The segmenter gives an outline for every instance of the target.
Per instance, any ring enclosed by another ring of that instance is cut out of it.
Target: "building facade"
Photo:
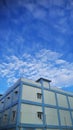
[[[73,94],[68,92],[62,91],[62,90],[55,87],[51,87],[50,84],[51,81],[46,79],[41,78],[35,82],[33,81],[22,78],[21,78],[10,88],[9,88],[5,94],[0,96],[0,130],[73,130]]]

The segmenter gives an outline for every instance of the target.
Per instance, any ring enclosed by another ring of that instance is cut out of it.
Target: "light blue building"
[[[4,95],[0,95],[0,130],[73,130],[73,94],[68,92],[62,91],[62,90],[55,87],[51,87],[50,84],[51,81],[46,79],[41,78],[36,81],[36,82],[22,78],[21,78],[10,88],[7,91]]]

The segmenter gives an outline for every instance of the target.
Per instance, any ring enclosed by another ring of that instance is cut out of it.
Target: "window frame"
[[[15,121],[16,115],[16,110],[12,110],[12,121]]]
[[[42,93],[37,93],[37,99],[42,99]]]
[[[43,117],[43,112],[37,112],[37,117],[40,119],[44,118]]]
[[[13,92],[16,94],[18,94],[18,90],[17,90]]]
[[[4,121],[7,121],[8,117],[8,114],[4,114]]]

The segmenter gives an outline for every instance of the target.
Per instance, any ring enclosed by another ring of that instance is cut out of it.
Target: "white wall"
[[[73,97],[68,97],[70,105],[70,106],[73,110]]]
[[[46,129],[49,130],[61,130],[59,129]],[[63,130],[63,129],[62,128],[62,130]],[[64,130],[65,130],[65,129],[64,128]]]
[[[46,107],[45,110],[46,117],[46,121],[47,125],[58,125],[58,119],[57,110],[53,108],[50,108]]]
[[[59,129],[45,129],[48,130],[61,130]],[[62,130],[63,130],[63,129],[62,128]],[[64,128],[64,130],[65,130],[65,129]]]
[[[44,90],[44,98],[45,104],[56,105],[55,94],[54,92]]]
[[[33,101],[36,102],[40,102],[41,104],[42,100],[43,99],[38,99],[37,97],[37,93],[41,93],[41,89],[29,86],[25,85],[23,85],[22,95],[22,99],[27,100]]]
[[[73,110],[71,113],[72,115],[72,120],[73,118]]]
[[[26,104],[22,104],[21,107],[21,123],[35,124],[42,124],[42,119],[39,119],[37,115],[37,112],[42,112],[42,108],[40,106],[30,105]]]
[[[2,111],[0,114],[0,127],[2,123]]]
[[[44,88],[49,88],[50,85],[48,81],[43,81],[43,84]]]
[[[68,108],[68,105],[66,96],[61,94],[57,94],[58,104],[59,106]]]
[[[35,130],[44,130],[42,128],[38,128]]]
[[[18,100],[19,94],[19,85],[18,87],[14,89],[13,94],[13,102],[16,102]],[[16,93],[17,90],[18,93]]]
[[[35,82],[35,81],[22,78],[21,81],[31,84],[33,84],[35,87],[35,85],[40,87],[42,85],[39,83]]]
[[[10,129],[7,130],[17,130],[14,128]]]
[[[1,126],[7,125],[8,123],[9,117],[9,113],[10,109],[7,109],[9,110],[5,110],[3,113],[3,116],[1,122]],[[6,115],[8,116],[5,116]]]
[[[3,110],[4,104],[4,99],[0,101],[0,110]]]
[[[16,105],[12,107],[11,110],[10,120],[10,124],[12,124],[16,122],[17,114],[17,105]],[[15,117],[13,121],[13,111],[16,111]]]
[[[23,130],[23,128],[19,128],[19,130]]]
[[[13,93],[8,94],[5,98],[6,98],[5,103],[5,108],[9,106],[10,104],[11,106],[11,102],[12,96],[11,94]]]
[[[61,110],[59,111],[60,113],[61,125],[68,126],[72,126],[70,115],[70,112],[65,110]]]
[[[37,130],[43,130],[43,128],[36,128],[38,129],[34,129]]]

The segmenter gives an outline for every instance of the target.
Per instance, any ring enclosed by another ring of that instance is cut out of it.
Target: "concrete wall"
[[[2,111],[0,114],[0,128],[2,124]]]
[[[68,97],[70,106],[71,109],[73,109],[73,97]]]
[[[6,96],[5,99],[5,108],[11,105],[12,96],[12,92]]]
[[[35,130],[42,130],[44,129],[38,128]]]
[[[4,106],[4,100],[3,98],[0,102],[0,111],[3,110]]]
[[[14,128],[10,129],[12,128],[6,130],[17,130]]]
[[[16,102],[18,100],[19,90],[19,86],[13,90],[13,95],[12,99],[14,100],[11,101]]]
[[[57,94],[58,104],[59,106],[63,107],[68,108],[67,96],[66,98],[66,96],[61,94]]]
[[[2,113],[0,111],[0,122],[1,122]],[[2,123],[0,123],[0,124],[1,124]]]
[[[66,110],[61,110],[59,111],[60,113],[61,125],[66,126],[72,126],[71,117],[70,116],[70,112]]]
[[[2,126],[10,124],[14,124],[16,122],[17,110],[17,105],[16,105],[11,108],[4,111],[5,112],[0,113],[1,118],[0,122],[0,126]],[[14,120],[13,118],[13,111],[16,111]]]
[[[3,126],[8,124],[9,118],[9,113],[10,109],[8,109],[3,112],[2,113],[1,117],[1,121],[0,124],[1,122],[0,126]]]
[[[43,81],[43,84],[44,88],[49,88],[50,86],[49,82],[47,81]]]
[[[0,102],[0,111],[3,110],[7,109],[7,107],[9,107],[13,104],[11,103],[16,103],[14,102],[18,101],[19,95],[19,86],[13,90],[11,90],[13,91],[7,94],[6,95]]]
[[[19,128],[19,130],[23,130],[23,128]]]
[[[48,130],[61,130],[59,129],[45,129]],[[63,129],[62,128],[62,130],[63,130]],[[64,130],[65,130],[65,129],[64,128]],[[69,130],[69,129],[68,128],[68,130]]]
[[[42,124],[42,119],[39,119],[37,115],[37,112],[42,112],[42,107],[33,105],[23,104],[21,106],[21,123],[35,124]]]
[[[13,106],[11,109],[11,113],[10,111],[11,115],[10,113],[10,119],[9,124],[12,124],[16,123],[17,115],[17,105]],[[13,114],[13,111],[15,111],[15,114]]]
[[[22,78],[21,81],[23,81],[25,83],[29,84],[33,84],[35,87],[35,85],[39,87],[41,86],[41,84],[36,82],[35,81]]]
[[[56,105],[55,94],[54,92],[44,90],[44,100],[45,104]]]
[[[42,102],[42,98],[40,99],[37,98],[37,93],[41,93],[41,89],[29,86],[25,85],[23,85],[22,94],[22,98],[23,100],[27,100],[36,102],[40,102],[41,103]]]
[[[47,125],[60,125],[58,123],[58,119],[57,110],[53,108],[50,108],[46,107],[45,110],[46,121]]]
[[[69,103],[68,105],[67,96],[57,92],[57,93],[50,89],[46,90],[44,89],[43,93],[44,95],[44,102],[43,106],[45,107],[45,111],[46,123],[48,125],[54,126],[54,125],[58,126],[59,125],[58,116],[58,112],[57,110],[59,105],[59,111],[61,123],[61,126],[72,126],[71,116],[70,115],[70,111],[68,109],[69,106],[68,106],[70,103],[70,108],[73,109],[73,97],[69,96],[71,97],[68,96]],[[28,125],[28,129],[26,128],[24,129],[28,130],[30,129],[29,126],[29,124],[35,124],[42,125],[43,123],[43,115],[41,120],[40,117],[39,119],[37,112],[42,112],[42,89],[40,88],[34,87],[36,86],[40,87],[41,85],[40,83],[36,83],[31,81],[32,82],[28,82],[29,81],[27,80],[23,80],[23,82],[26,82],[30,85],[23,85],[22,88],[22,92],[21,99],[24,100],[28,101],[30,102],[25,103],[27,104],[21,103],[21,111],[20,109],[21,114],[20,123],[23,123]],[[18,87],[14,89],[9,93],[7,94],[5,98],[0,101],[0,125],[7,125],[8,121],[10,125],[11,125],[16,123],[17,115],[17,107],[18,107],[15,102],[19,100],[19,85]],[[44,88],[49,88],[49,83],[47,81],[43,81],[43,84]],[[56,106],[56,102],[55,93],[57,94],[58,106]],[[37,93],[40,93],[41,95],[41,99],[37,98]],[[15,111],[15,116],[13,120],[13,117],[13,111]],[[44,130],[41,128],[36,128],[36,130]],[[58,129],[46,129],[49,130],[60,130]],[[73,119],[73,112],[71,109],[72,117]],[[9,115],[7,117],[7,119],[5,119],[5,115]],[[31,101],[30,103],[31,100],[32,101],[34,105],[31,105]],[[21,128],[19,128],[19,130],[24,130]],[[40,103],[41,106],[40,107],[38,103]],[[49,105],[54,105],[52,106],[48,107]],[[1,109],[2,111],[3,109],[3,115],[2,113]],[[35,86],[31,86],[31,84],[33,85]],[[48,106],[46,105],[47,103],[48,105]],[[54,106],[56,108],[53,108]],[[11,129],[14,130],[16,129]],[[51,108],[49,107],[53,107]],[[8,98],[9,97],[11,98]]]

